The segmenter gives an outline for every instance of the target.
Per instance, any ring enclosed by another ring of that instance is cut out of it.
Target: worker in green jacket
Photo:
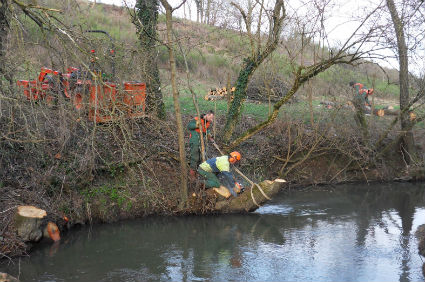
[[[370,110],[371,106],[371,104],[368,98],[368,97],[372,95],[374,91],[373,89],[368,89],[367,87],[360,83],[356,83],[355,81],[351,81],[349,84],[355,91],[356,95],[355,99],[359,99],[360,101],[361,106],[365,108],[366,110]]]
[[[202,125],[202,135],[204,139],[204,147],[206,144],[206,136],[212,141],[211,133],[210,135],[209,128],[214,118],[214,112],[211,110],[206,113],[207,114],[202,114],[199,120],[197,116],[188,123],[187,128],[190,134],[189,144],[190,146],[190,175],[193,180],[196,176],[196,171],[202,159],[201,154],[201,142],[200,138],[201,136],[199,127]]]
[[[205,188],[212,188],[218,193],[227,198],[231,195],[236,197],[238,193],[242,193],[242,188],[240,184],[236,182],[234,177],[230,170],[230,164],[235,164],[241,160],[241,154],[235,151],[227,155],[222,156],[209,159],[199,165],[198,172],[201,175],[205,178]],[[219,177],[221,180],[220,182]]]

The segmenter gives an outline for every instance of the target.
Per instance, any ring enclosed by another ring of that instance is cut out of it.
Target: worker
[[[363,84],[354,82],[355,81],[352,81],[348,84],[354,89],[355,89],[357,96],[355,96],[359,99],[361,99],[361,104],[368,110],[370,110],[371,107],[371,103],[369,101],[368,96],[372,95],[374,90],[372,89],[367,89]]]
[[[200,114],[200,121],[197,116],[188,123],[187,128],[190,134],[189,144],[190,146],[190,176],[192,180],[196,179],[196,171],[202,159],[201,156],[201,143],[200,136],[201,138],[199,126],[201,123],[203,132],[202,136],[204,139],[204,147],[206,144],[206,137],[211,140],[213,139],[209,131],[209,128],[214,119],[214,112],[211,110],[204,114]]]
[[[198,173],[205,178],[205,188],[213,188],[217,192],[227,198],[231,195],[236,197],[238,193],[242,192],[242,188],[240,184],[236,182],[233,175],[230,171],[230,164],[235,164],[241,160],[241,154],[235,151],[227,155],[222,156],[209,159],[199,165],[198,169]],[[222,179],[221,184],[219,178]]]

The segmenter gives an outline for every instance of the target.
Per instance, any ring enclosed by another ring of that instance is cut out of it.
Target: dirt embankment
[[[34,205],[47,211],[48,215],[45,220],[56,222],[62,231],[74,225],[95,222],[109,222],[127,218],[140,217],[152,214],[168,214],[209,213],[213,211],[214,202],[206,196],[199,181],[189,185],[189,209],[179,210],[179,171],[177,138],[174,131],[174,121],[139,120],[125,127],[129,134],[121,126],[105,125],[99,127],[95,136],[81,143],[69,140],[63,143],[54,142],[35,146],[10,146],[1,161],[4,167],[0,197],[0,237],[1,243],[0,256],[4,258],[24,254],[30,246],[17,237],[13,225],[14,209],[20,205]],[[265,179],[285,178],[288,182],[287,187],[360,181],[389,181],[397,179],[411,180],[423,179],[423,170],[419,167],[411,166],[407,168],[396,148],[383,157],[376,159],[370,144],[362,141],[356,131],[326,126],[312,128],[303,124],[278,122],[237,148],[244,156],[238,168],[251,178],[259,182]],[[244,117],[238,131],[250,128],[255,122],[248,117]],[[76,125],[68,134],[75,137],[82,132],[83,125]],[[217,156],[218,152],[209,143],[208,156]],[[33,154],[37,159],[19,158],[23,154]],[[40,160],[40,154],[33,151],[41,149],[46,156]],[[96,150],[87,152],[87,148],[93,149],[93,145]],[[218,125],[225,122],[219,118]],[[186,124],[191,117],[185,117]],[[2,150],[7,147],[3,141]]]

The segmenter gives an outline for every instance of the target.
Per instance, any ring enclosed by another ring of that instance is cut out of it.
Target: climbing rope
[[[255,199],[252,191],[254,186],[252,186],[250,192],[250,194],[254,204],[259,207],[261,206],[256,202],[256,200]]]

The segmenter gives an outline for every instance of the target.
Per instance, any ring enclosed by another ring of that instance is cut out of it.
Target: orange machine
[[[146,99],[146,84],[137,82],[124,82],[124,90],[123,103],[125,106],[129,117],[136,117],[145,115]]]
[[[71,100],[76,110],[81,111],[86,108],[89,120],[99,123],[111,121],[122,112],[129,118],[135,118],[144,116],[146,107],[146,84],[138,82],[123,82],[123,89],[111,82],[105,82],[101,81],[97,82],[87,78],[91,76],[89,72],[83,74],[76,68],[68,68],[67,73],[63,74],[61,72],[52,70],[47,68],[42,68],[37,80],[20,80],[16,83],[21,89],[28,100],[37,101],[45,101],[49,104],[56,101],[59,95],[63,95],[67,100]],[[120,112],[115,110],[120,108]]]
[[[90,87],[89,110],[88,118],[92,121],[94,120],[99,123],[104,122],[111,121],[113,118],[113,114],[115,109],[116,103],[116,84],[106,82],[102,85],[93,85]]]
[[[50,103],[57,98],[51,95],[54,91],[58,94],[62,93],[66,98],[70,98],[69,89],[69,84],[67,79],[71,73],[74,68],[68,69],[68,73],[66,74],[46,68],[42,67],[39,75],[37,80],[20,80],[16,83],[23,91],[28,100],[35,100],[44,99]]]

